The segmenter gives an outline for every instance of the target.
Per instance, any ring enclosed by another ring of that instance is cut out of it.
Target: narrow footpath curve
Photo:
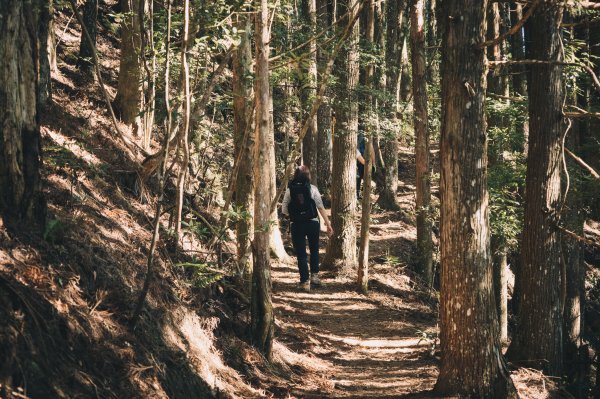
[[[416,294],[410,279],[405,275],[405,261],[410,255],[410,243],[413,239],[414,228],[398,220],[392,221],[389,214],[373,214],[374,224],[372,230],[370,283],[371,291],[367,296],[357,293],[352,282],[329,279],[324,272],[324,286],[308,293],[300,292],[297,286],[298,276],[296,264],[273,264],[273,289],[279,340],[292,350],[310,356],[314,369],[321,370],[319,378],[307,377],[305,385],[290,387],[290,396],[301,398],[395,398],[407,394],[413,396],[431,390],[437,376],[437,361],[433,354],[433,341],[427,337],[436,335],[436,311],[422,300],[427,296]]]

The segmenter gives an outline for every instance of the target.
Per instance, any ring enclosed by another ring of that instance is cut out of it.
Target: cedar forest
[[[579,0],[0,0],[0,398],[17,398],[600,398],[600,45],[600,1]],[[292,224],[280,205],[297,166],[306,165],[325,205],[320,234],[321,272],[311,270],[310,284],[298,280],[299,255]]]

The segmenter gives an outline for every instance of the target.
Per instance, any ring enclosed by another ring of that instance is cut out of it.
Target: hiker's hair
[[[300,165],[295,169],[293,180],[298,181],[305,183],[310,183],[310,169],[305,165]]]

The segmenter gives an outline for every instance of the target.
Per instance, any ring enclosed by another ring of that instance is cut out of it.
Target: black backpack
[[[290,201],[288,208],[289,215],[292,222],[304,222],[318,217],[316,204],[311,195],[311,186],[309,182],[303,182],[295,180],[292,180],[288,186],[290,193]]]

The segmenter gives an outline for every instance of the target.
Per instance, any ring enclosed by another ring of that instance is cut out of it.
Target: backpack
[[[290,193],[290,201],[288,208],[289,215],[292,222],[304,222],[318,217],[316,204],[311,195],[311,186],[309,182],[304,182],[293,180],[288,185]]]

